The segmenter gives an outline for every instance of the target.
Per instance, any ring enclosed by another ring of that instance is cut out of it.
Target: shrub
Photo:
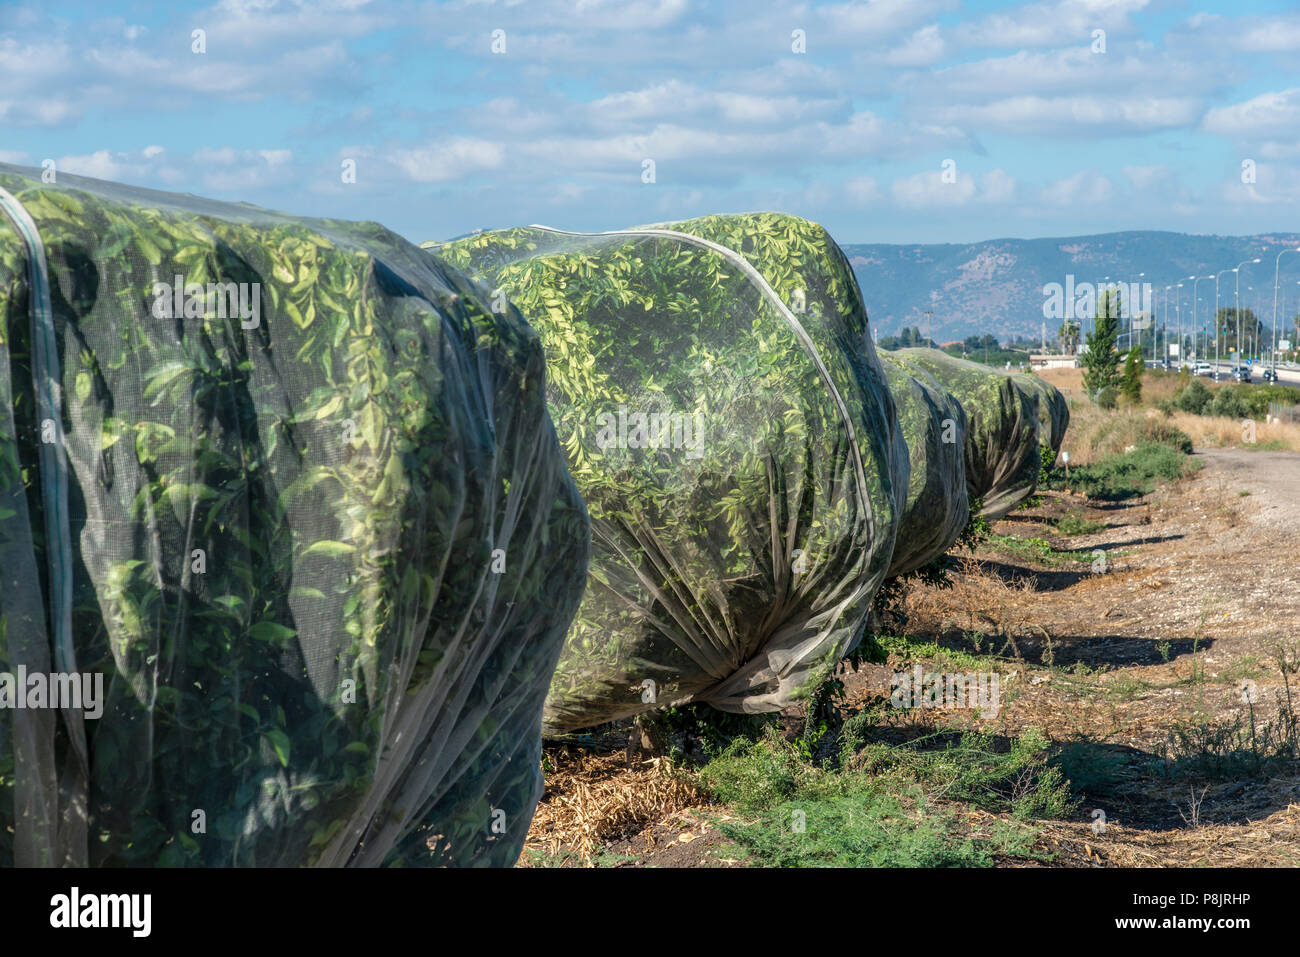
[[[717,800],[735,807],[746,819],[718,821],[719,831],[736,843],[739,852],[760,866],[991,866],[999,855],[1038,857],[1032,846],[1033,828],[1024,822],[1067,817],[1077,805],[1059,769],[1050,763],[1048,740],[1032,727],[1018,739],[1000,740],[990,732],[935,733],[898,746],[875,740],[874,723],[879,717],[868,712],[855,716],[843,728],[840,771],[818,769],[801,760],[796,747],[773,734],[757,742],[737,742],[702,770],[698,780]],[[983,834],[972,834],[953,802],[962,802],[997,813],[1009,812],[1008,819]]]
[[[1188,466],[1184,452],[1172,445],[1163,442],[1145,441],[1129,452],[1106,457],[1091,464],[1072,470],[1070,485],[1091,497],[1109,500],[1121,500],[1151,493],[1159,480],[1173,481],[1187,472]],[[1053,486],[1058,484],[1059,478],[1054,476]]]
[[[1145,431],[1148,439],[1153,442],[1169,445],[1185,455],[1189,455],[1193,452],[1194,446],[1192,438],[1185,432],[1172,424],[1158,421],[1154,421],[1149,424]]]
[[[1222,416],[1235,419],[1247,418],[1252,416],[1251,404],[1248,396],[1242,394],[1251,387],[1241,386],[1221,389],[1204,409],[1203,414]]]
[[[1120,390],[1125,399],[1132,404],[1136,404],[1141,401],[1142,385],[1142,377],[1144,366],[1140,350],[1134,346],[1129,353],[1124,365],[1123,376],[1120,386]]]
[[[1173,408],[1185,412],[1196,414],[1203,414],[1205,407],[1213,400],[1213,394],[1209,388],[1199,380],[1194,379],[1179,391],[1172,402]]]

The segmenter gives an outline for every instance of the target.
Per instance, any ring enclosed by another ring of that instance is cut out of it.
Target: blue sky
[[[1062,236],[1133,228],[1240,235],[1300,228],[1300,11],[1293,2],[1187,3],[1152,0],[1052,0],[1030,3],[882,0],[804,4],[675,0],[458,0],[448,3],[251,0],[173,6],[120,2],[14,4],[0,1],[0,160],[35,165],[52,158],[59,170],[315,215],[380,221],[415,241],[528,222],[595,231],[719,212],[774,208],[820,221],[842,242],[964,242],[990,238]],[[345,160],[356,163],[356,182],[342,182]],[[194,52],[194,30],[204,30],[206,53]],[[654,182],[644,182],[645,161],[654,162]]]

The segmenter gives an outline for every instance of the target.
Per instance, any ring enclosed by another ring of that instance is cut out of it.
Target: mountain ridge
[[[1300,233],[1270,232],[1245,237],[1150,230],[1125,231],[1032,239],[1004,238],[968,243],[841,243],[861,287],[867,310],[878,335],[895,334],[908,325],[926,329],[925,309],[933,309],[933,335],[938,340],[991,332],[1003,340],[1016,336],[1040,336],[1044,322],[1050,344],[1062,319],[1044,317],[1049,284],[1122,282],[1149,283],[1157,312],[1166,311],[1170,325],[1176,324],[1175,290],[1169,289],[1167,310],[1163,308],[1164,288],[1182,281],[1181,307],[1184,329],[1191,329],[1191,276],[1207,276],[1258,256],[1263,262],[1242,269],[1241,306],[1253,308],[1266,324],[1272,323],[1274,258],[1281,250],[1300,248]],[[1279,289],[1287,293],[1285,315],[1279,298],[1279,320],[1284,329],[1300,309],[1300,256],[1283,257]],[[1202,327],[1214,310],[1214,280],[1201,279],[1196,324]],[[1220,278],[1221,305],[1233,305],[1236,289],[1232,272]]]

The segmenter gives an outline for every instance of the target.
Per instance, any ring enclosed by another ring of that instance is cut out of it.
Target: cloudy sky
[[[187,6],[125,2],[9,3],[0,19],[0,160],[35,165],[52,159],[59,170],[317,215],[378,220],[416,241],[526,222],[593,231],[717,212],[774,208],[822,221],[841,242],[929,242],[1068,235],[1143,228],[1225,234],[1294,231],[1300,221],[1300,13],[1294,0],[1184,3],[1171,0],[1055,0],[1027,3],[890,0],[819,3],[675,0],[455,0],[448,2],[237,0]],[[344,182],[347,160],[355,164],[355,182]]]

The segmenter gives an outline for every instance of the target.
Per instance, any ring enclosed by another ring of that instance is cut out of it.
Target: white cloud
[[[984,175],[980,197],[982,201],[995,204],[1004,204],[1012,202],[1016,197],[1018,189],[1018,182],[1016,178],[999,168],[995,168]]]
[[[54,159],[58,171],[92,178],[158,188],[184,187],[192,191],[218,194],[284,184],[292,175],[292,151],[281,149],[246,149],[202,147],[189,154],[174,153],[155,146],[148,146],[137,150],[117,151],[102,149],[84,154],[67,155]]]
[[[1240,49],[1253,52],[1300,52],[1300,23],[1292,20],[1280,23],[1276,22],[1252,28],[1244,33],[1236,45]]]
[[[1093,30],[1098,28],[1125,34],[1134,29],[1132,15],[1145,9],[1149,0],[1060,0],[1053,3],[1025,4],[991,14],[976,22],[962,25],[958,32],[961,41],[970,46],[1001,48],[1028,47],[1055,47],[1076,43],[1091,44]]]
[[[1251,18],[1241,23],[1230,23],[1225,25],[1223,18],[1215,18],[1216,22],[1208,25],[1218,28],[1213,31],[1220,43],[1224,42],[1235,50],[1256,53],[1287,53],[1300,51],[1300,16],[1291,15],[1269,18]]]
[[[867,36],[883,36],[906,30],[938,13],[956,9],[958,5],[950,0],[868,0],[864,3],[845,3],[817,8],[811,12],[836,34],[861,38]]]
[[[256,151],[259,156],[266,161],[267,165],[273,167],[281,166],[289,162],[292,158],[292,152],[287,149],[267,149]]]
[[[1295,135],[1300,129],[1300,87],[1273,92],[1269,92],[1237,104],[1211,109],[1205,116],[1202,127],[1208,132],[1240,139],[1273,137],[1279,135]]]
[[[908,208],[925,208],[945,206],[961,206],[972,200],[976,193],[975,180],[971,175],[957,171],[954,182],[944,182],[943,171],[933,170],[898,179],[891,185],[891,192],[896,205]]]
[[[1183,127],[1193,124],[1200,115],[1200,102],[1193,98],[1141,96],[1135,97],[1097,96],[1049,97],[1026,95],[1000,99],[989,103],[946,106],[932,112],[937,119],[952,124],[968,123],[983,129],[1026,135],[1069,134],[1078,135],[1137,133]]]
[[[504,161],[506,152],[502,145],[484,140],[465,137],[456,137],[424,148],[395,150],[393,154],[393,163],[411,180],[417,182],[440,182],[458,179],[478,173],[499,168]]]
[[[1093,170],[1085,170],[1053,183],[1041,191],[1041,200],[1055,206],[1065,207],[1072,206],[1094,206],[1110,202],[1115,196],[1114,186],[1108,178]]]
[[[875,203],[880,199],[881,195],[878,183],[872,176],[855,176],[847,180],[844,185],[844,191],[850,202],[856,205],[870,205]]]
[[[124,153],[113,153],[108,150],[98,150],[91,154],[63,156],[55,160],[57,170],[77,175],[106,180],[120,180],[132,169]]]
[[[238,159],[238,151],[232,147],[213,148],[203,147],[192,153],[192,158],[196,163],[208,165],[231,165]]]
[[[917,31],[898,47],[889,51],[883,61],[895,66],[928,66],[942,59],[947,49],[938,24],[932,24]]]
[[[890,188],[894,203],[903,208],[930,208],[946,206],[962,206],[973,204],[1005,205],[1015,202],[1019,189],[1018,179],[1000,168],[995,168],[977,177],[958,169],[954,170],[955,182],[945,182],[942,170],[926,171],[896,180]]]
[[[1123,167],[1122,171],[1135,190],[1144,190],[1166,186],[1173,181],[1175,174],[1171,167],[1166,164],[1156,165],[1132,165]]]
[[[828,117],[846,106],[844,97],[815,98],[791,96],[767,96],[733,92],[708,90],[676,80],[636,90],[607,95],[590,103],[584,112],[595,125],[610,128],[644,121],[665,120],[681,123],[691,119],[721,122],[733,126],[791,125],[797,121]]]
[[[1088,49],[1077,47],[1053,50],[1021,50],[1008,55],[969,61],[926,73],[909,74],[901,88],[915,97],[978,102],[991,97],[1021,94],[1059,94],[1078,95],[1108,93],[1168,95],[1173,88],[1181,95],[1210,92],[1223,82],[1222,73],[1206,71],[1204,62],[1194,57],[1163,52],[1138,55],[1113,51],[1105,55],[1093,55]]]

